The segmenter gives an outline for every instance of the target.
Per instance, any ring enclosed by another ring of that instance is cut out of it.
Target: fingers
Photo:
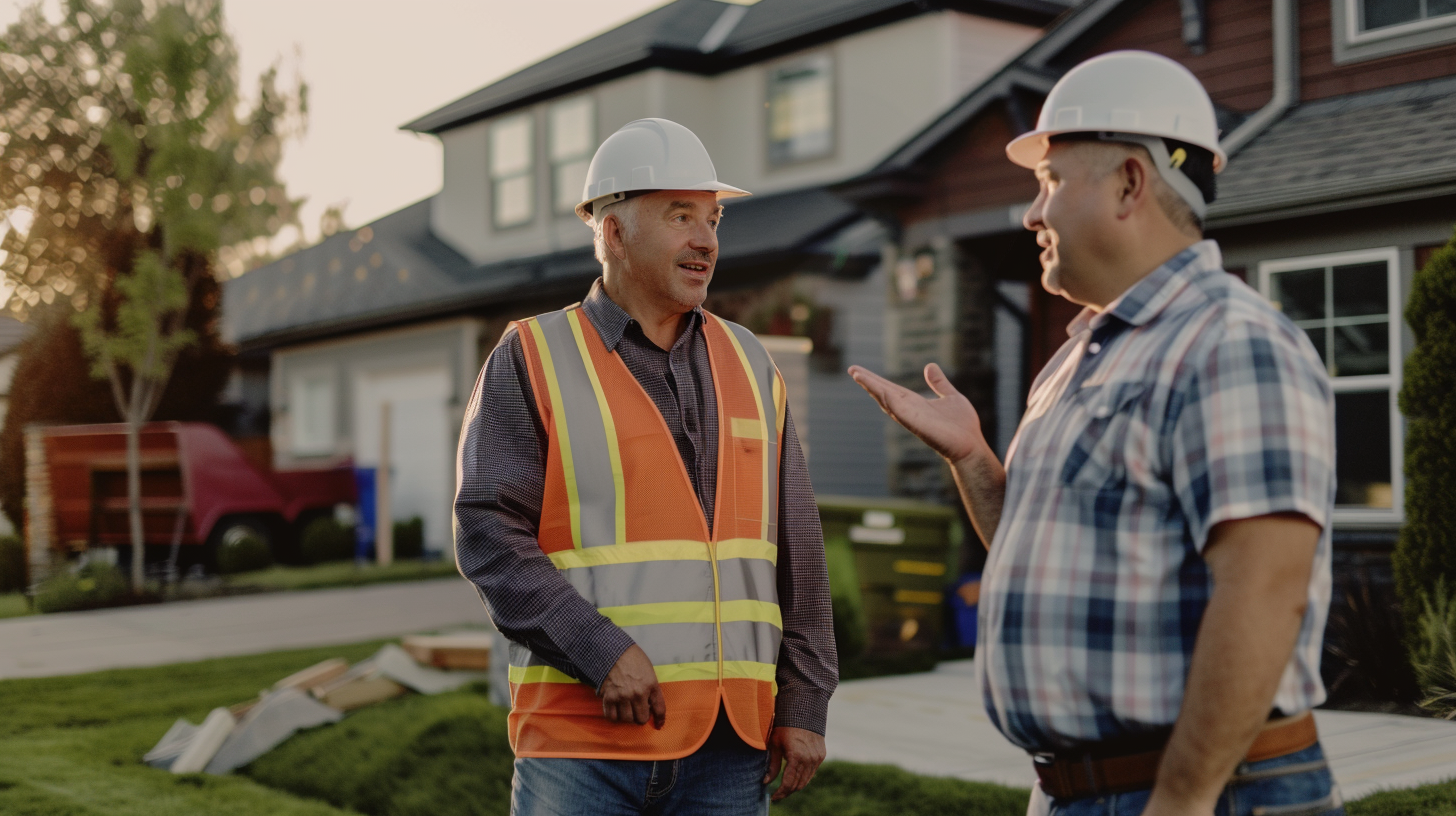
[[[848,370],[851,376],[880,406],[885,413],[893,415],[890,403],[894,400],[915,396],[914,393],[868,370],[858,366],[853,366]]]
[[[666,718],[667,710],[664,694],[659,686],[654,685],[650,691],[648,699],[653,722],[655,728],[660,730],[664,727]]]
[[[766,785],[772,783],[775,778],[779,775],[783,760],[783,750],[776,740],[770,740],[768,747],[769,751],[768,762],[768,768],[762,783]]]
[[[924,374],[927,383],[935,394],[940,397],[947,397],[959,394],[958,390],[953,386],[937,363],[930,363],[925,367]]]
[[[651,714],[648,697],[648,693],[644,692],[635,695],[631,698],[630,703],[631,715],[632,721],[639,725],[646,724]]]
[[[818,763],[797,752],[790,752],[783,776],[783,781],[772,797],[772,801],[780,801],[807,786],[811,780],[817,768]]]

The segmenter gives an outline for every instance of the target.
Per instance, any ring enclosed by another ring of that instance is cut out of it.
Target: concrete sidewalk
[[[889,764],[918,773],[1029,787],[1033,778],[1028,757],[1005,741],[985,715],[974,683],[973,660],[942,663],[935,672],[844,682],[831,700],[827,742],[830,759]],[[1325,750],[1346,799],[1354,799],[1381,789],[1410,787],[1456,777],[1456,722],[1392,715],[1329,711],[1315,712]]]
[[[57,676],[115,668],[151,666],[296,648],[333,645],[463,625],[490,627],[480,596],[466,580],[457,578],[346,588],[274,593],[94,611],[33,616],[0,621],[0,678]]]

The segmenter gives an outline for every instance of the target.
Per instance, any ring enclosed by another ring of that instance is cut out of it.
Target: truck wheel
[[[206,543],[202,557],[203,567],[210,572],[217,572],[217,554],[221,547],[244,537],[257,537],[270,546],[270,552],[273,548],[274,537],[270,531],[270,526],[264,517],[241,515],[224,517],[216,523]]]

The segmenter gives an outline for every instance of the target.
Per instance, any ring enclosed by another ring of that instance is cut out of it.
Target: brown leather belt
[[[1090,753],[1067,755],[1039,756],[1034,759],[1034,766],[1042,788],[1049,795],[1059,798],[1076,798],[1149,789],[1153,787],[1164,748],[1151,751],[1099,758]],[[1256,762],[1282,756],[1309,748],[1318,742],[1318,734],[1312,713],[1306,713],[1267,725],[1256,738],[1245,757],[1245,762]]]

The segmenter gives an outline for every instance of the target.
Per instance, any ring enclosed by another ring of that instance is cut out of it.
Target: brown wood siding
[[[1299,11],[1301,35],[1301,100],[1308,101],[1456,74],[1456,43],[1338,66],[1333,63],[1333,29],[1330,0],[1302,0]]]
[[[1139,49],[1159,53],[1183,63],[1201,80],[1216,103],[1237,111],[1252,112],[1268,102],[1272,94],[1271,0],[1207,0],[1207,51],[1196,56],[1183,41],[1181,12],[1177,0],[1150,0],[1125,20],[1077,51],[1076,61],[1114,50]]]
[[[902,211],[902,221],[907,225],[949,214],[1029,202],[1037,195],[1037,184],[1031,172],[1010,162],[1005,153],[1005,145],[1017,134],[1009,120],[1003,105],[998,103],[990,107],[952,138],[955,144],[950,152],[934,166],[925,197]]]

